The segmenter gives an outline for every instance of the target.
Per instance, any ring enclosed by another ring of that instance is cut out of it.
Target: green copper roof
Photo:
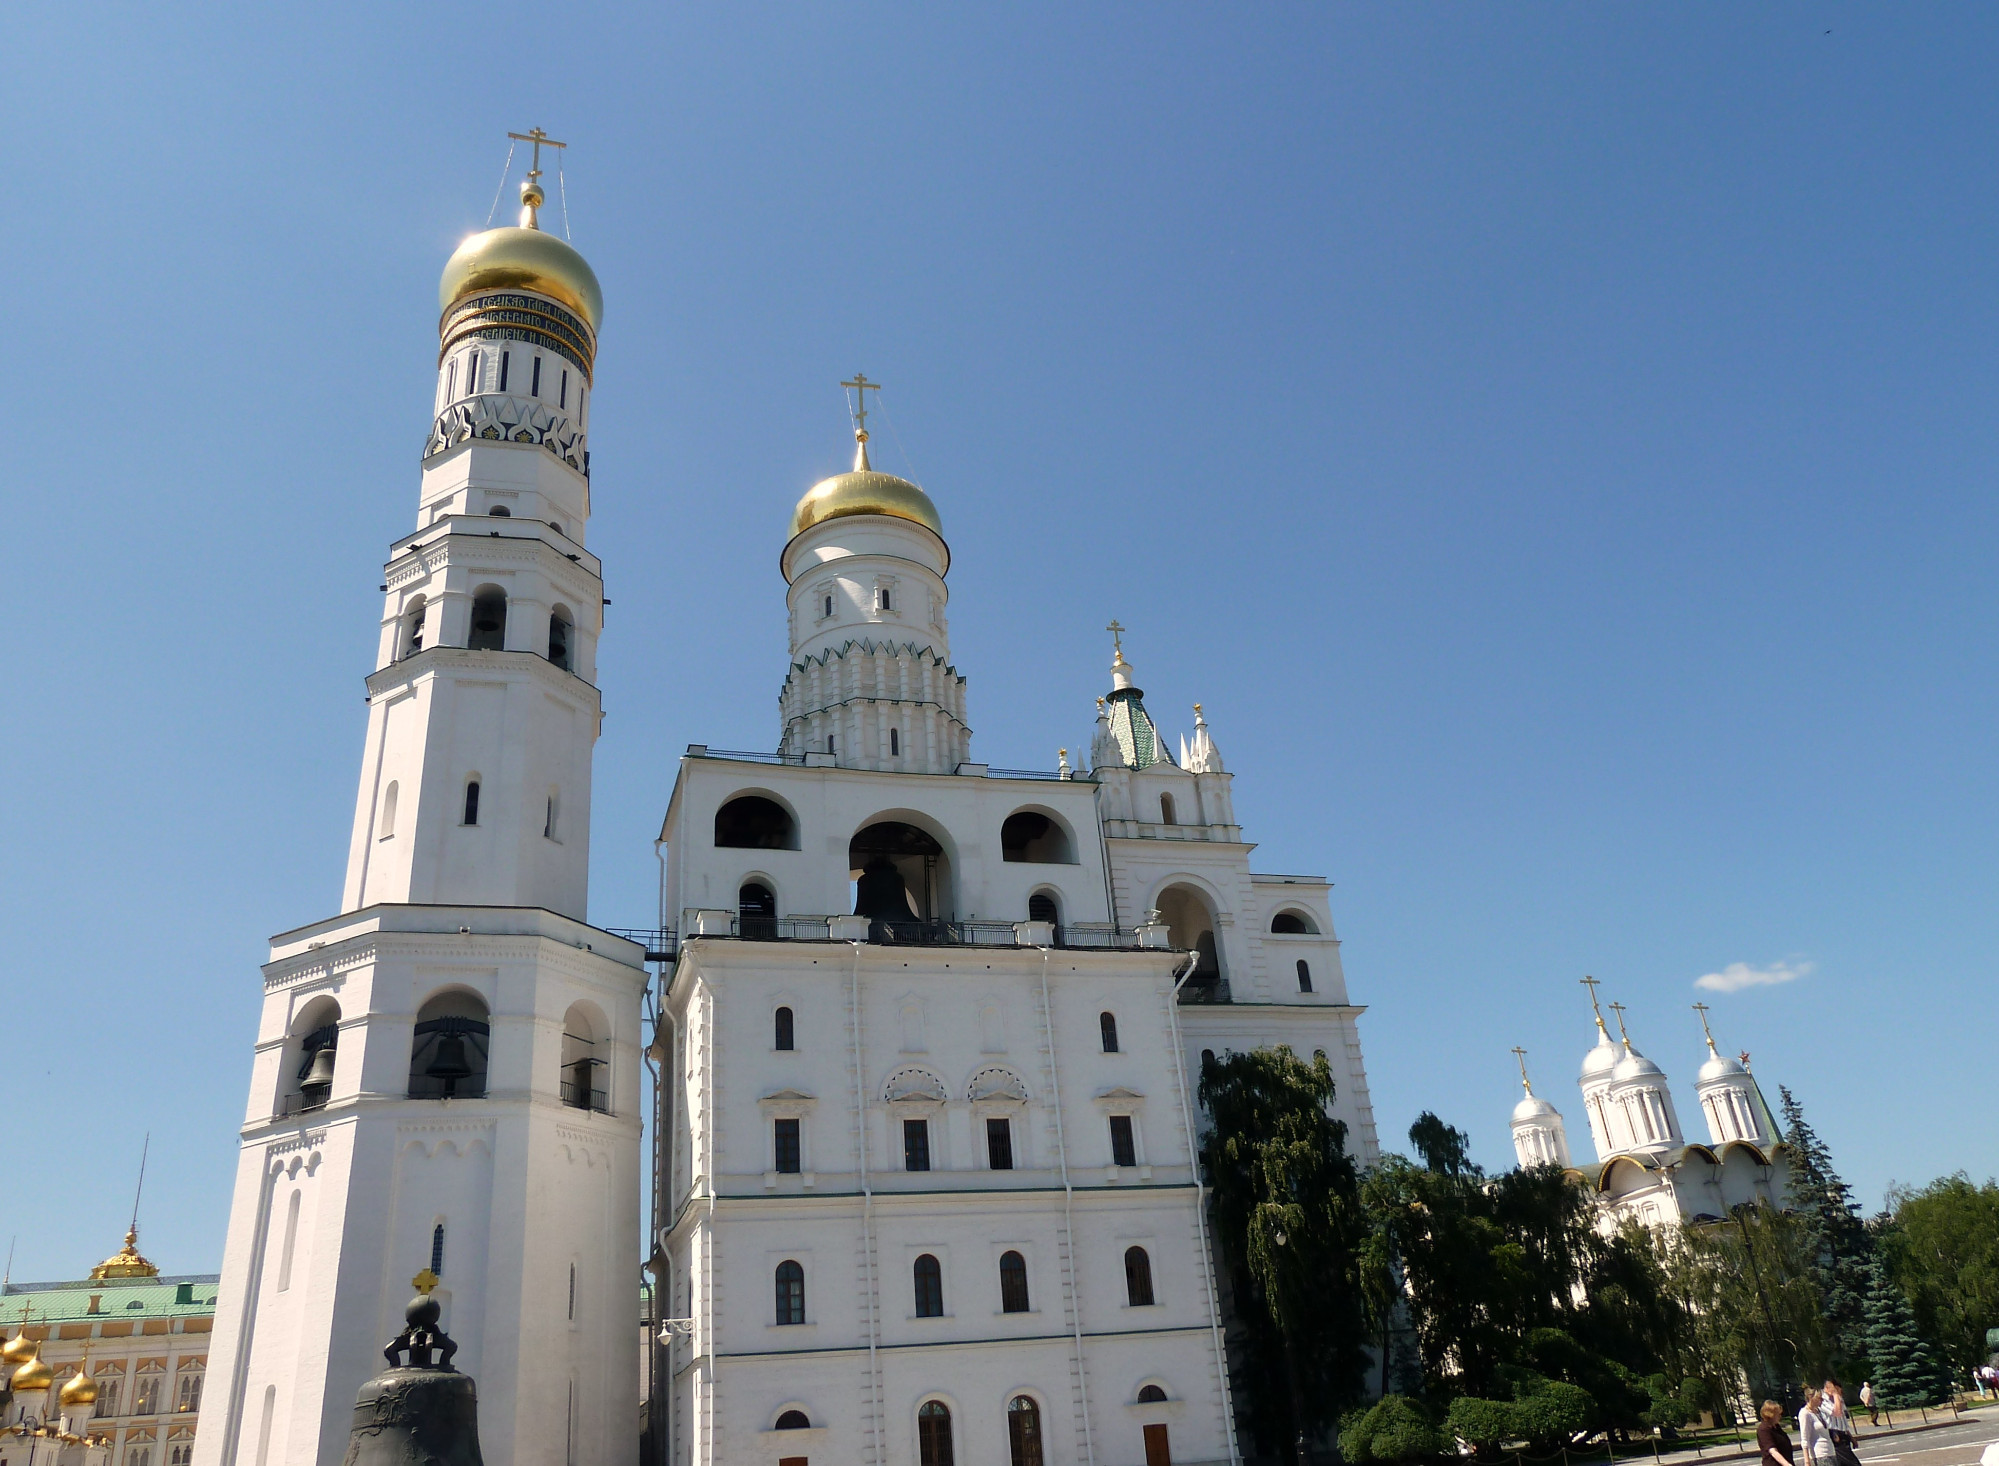
[[[0,1323],[10,1326],[22,1318],[22,1304],[29,1305],[29,1324],[84,1320],[213,1315],[219,1275],[209,1274],[122,1280],[93,1280],[33,1283],[8,1283],[0,1292]],[[89,1306],[93,1295],[100,1299],[95,1312]]]
[[[1174,762],[1143,704],[1140,690],[1133,688],[1112,693],[1108,701],[1108,719],[1111,732],[1117,743],[1127,768],[1142,769],[1163,762],[1169,764]]]

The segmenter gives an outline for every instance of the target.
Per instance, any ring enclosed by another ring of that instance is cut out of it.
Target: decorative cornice
[[[540,447],[587,479],[590,474],[586,435],[570,414],[532,397],[484,395],[452,404],[436,417],[422,456],[426,459],[459,445],[478,441],[501,442]]]
[[[566,692],[584,702],[586,712],[595,714],[601,707],[601,691],[575,673],[555,666],[539,653],[528,651],[491,651],[449,646],[432,646],[377,669],[365,681],[370,699],[428,675],[435,675],[443,669],[528,672],[552,692]]]

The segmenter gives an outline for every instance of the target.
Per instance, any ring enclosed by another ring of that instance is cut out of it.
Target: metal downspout
[[[855,1070],[856,1140],[856,1164],[863,1201],[863,1245],[867,1306],[870,1398],[874,1419],[872,1460],[881,1461],[885,1423],[882,1419],[878,1370],[878,1294],[872,1236],[872,1192],[866,1158],[865,1084],[860,1029],[860,995],[858,973],[864,942],[852,942],[851,987],[852,1036]]]
[[[1095,1461],[1087,1391],[1083,1339],[1080,1316],[1080,1292],[1076,1275],[1076,1243],[1073,1226],[1073,1188],[1067,1163],[1057,1060],[1048,982],[1049,948],[1042,947],[1043,967],[1041,982],[1041,996],[1049,1056],[1049,1067],[1060,1171],[1063,1186],[1068,1260],[1067,1266],[1079,1402],[1082,1413],[1085,1441],[1086,1461],[1093,1466]]]
[[[1224,1418],[1231,1466],[1240,1466],[1240,1458],[1224,1342],[1220,1327],[1218,1293],[1214,1272],[1214,1262],[1206,1221],[1205,1187],[1202,1179],[1185,1064],[1185,1053],[1178,1021],[1178,1000],[1182,986],[1198,966],[1199,953],[1189,953],[1187,963],[1167,996],[1172,1044],[1180,1086],[1184,1124],[1196,1193],[1197,1227],[1210,1306],[1212,1336],[1224,1408]]]

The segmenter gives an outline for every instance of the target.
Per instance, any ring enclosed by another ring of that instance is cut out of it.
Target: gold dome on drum
[[[10,1368],[17,1367],[36,1357],[37,1345],[22,1332],[17,1329],[17,1333],[0,1348],[0,1363]]]
[[[941,520],[932,501],[920,487],[901,477],[870,470],[858,470],[829,477],[816,485],[798,502],[791,523],[791,535],[795,537],[806,529],[830,519],[851,515],[878,514],[907,519],[942,535]]]
[[[53,1370],[41,1359],[36,1355],[20,1366],[12,1375],[11,1388],[16,1393],[48,1390],[53,1382]]]
[[[518,289],[545,295],[579,312],[594,333],[600,328],[603,305],[601,289],[592,268],[570,245],[537,228],[507,226],[468,235],[446,263],[439,283],[440,314],[468,295],[484,291]]]
[[[77,1373],[62,1386],[59,1396],[59,1403],[65,1407],[95,1403],[98,1397],[98,1384],[88,1373],[88,1364],[86,1360],[78,1366]]]

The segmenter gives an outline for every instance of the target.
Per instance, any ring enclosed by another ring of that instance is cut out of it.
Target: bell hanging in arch
[[[330,1088],[334,1080],[335,1072],[336,1049],[329,1045],[316,1050],[312,1055],[306,1070],[300,1080],[300,1088]]]
[[[473,1071],[468,1061],[466,1039],[462,1034],[447,1032],[439,1036],[432,1059],[425,1072],[432,1079],[455,1081],[470,1077]]]

